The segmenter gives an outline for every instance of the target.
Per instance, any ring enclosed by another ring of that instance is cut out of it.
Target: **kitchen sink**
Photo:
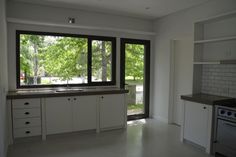
[[[57,89],[56,92],[76,92],[83,91],[83,89]]]

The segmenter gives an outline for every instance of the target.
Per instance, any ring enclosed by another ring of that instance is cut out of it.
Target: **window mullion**
[[[88,75],[88,84],[91,84],[92,80],[91,75],[92,77],[92,39],[90,38],[88,38],[88,63],[87,67],[88,71],[87,69]]]

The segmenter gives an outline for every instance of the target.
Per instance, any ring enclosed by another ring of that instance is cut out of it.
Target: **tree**
[[[111,80],[111,71],[112,53],[112,43],[109,41],[107,41],[93,40],[92,45],[92,76],[96,76],[96,78],[100,79],[103,81]]]
[[[47,48],[43,54],[43,63],[45,70],[46,71],[48,75],[53,76],[60,77],[62,81],[63,80],[67,80],[67,82],[73,78],[74,77],[85,77],[87,74],[87,39],[82,38],[62,37],[56,37],[54,42],[50,46],[50,43]]]
[[[135,80],[143,80],[144,72],[144,61],[143,63],[144,57],[144,47],[143,45],[131,44],[126,44],[125,51],[126,49],[125,56],[126,54],[125,65],[126,66],[125,75],[127,77],[132,77],[134,81]]]
[[[43,46],[43,44],[44,36],[31,35],[21,34],[20,37],[20,64],[21,72],[25,73],[24,74],[24,82],[27,84],[29,84],[29,80],[28,79],[29,77],[33,77],[33,83],[35,84],[39,83],[37,82],[39,66],[38,59],[39,61],[38,54],[40,53]]]

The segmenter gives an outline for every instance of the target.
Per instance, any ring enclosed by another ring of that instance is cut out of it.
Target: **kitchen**
[[[117,38],[116,47],[116,81],[115,90],[106,89],[94,91],[94,89],[88,89],[81,87],[83,91],[77,91],[77,94],[64,92],[56,93],[69,99],[64,100],[57,98],[44,93],[39,93],[37,100],[24,101],[16,103],[27,103],[31,104],[31,101],[35,101],[34,111],[43,113],[40,118],[42,124],[41,139],[47,141],[47,132],[51,132],[51,134],[57,134],[59,125],[55,120],[63,111],[67,112],[67,119],[60,120],[65,132],[69,132],[76,128],[75,121],[83,119],[74,115],[83,115],[80,109],[72,111],[81,113],[79,114],[70,114],[69,110],[74,109],[77,100],[87,103],[88,99],[83,100],[83,96],[88,96],[91,103],[96,105],[88,105],[81,110],[87,110],[91,121],[91,126],[86,125],[83,121],[79,122],[77,129],[81,130],[92,127],[98,133],[97,136],[106,136],[104,130],[111,129],[125,128],[129,131],[133,130],[129,123],[126,125],[125,116],[119,116],[125,114],[126,115],[124,97],[128,91],[119,89],[120,80],[120,38],[140,39],[151,41],[150,79],[150,93],[149,118],[160,121],[165,124],[169,124],[173,123],[184,126],[185,125],[179,117],[185,115],[181,108],[176,108],[171,106],[177,106],[173,100],[178,98],[178,102],[183,103],[180,99],[181,95],[185,96],[185,106],[187,101],[192,101],[195,97],[185,95],[197,93],[204,93],[226,97],[235,98],[234,84],[235,68],[233,59],[235,58],[235,40],[234,36],[235,16],[235,1],[229,0],[223,2],[219,0],[215,1],[210,0],[191,8],[180,10],[175,13],[168,15],[156,20],[148,20],[144,18],[136,18],[99,13],[71,10],[66,7],[60,6],[54,7],[49,4],[48,5],[36,3],[17,2],[13,1],[7,2],[6,8],[7,14],[3,19],[7,17],[7,22],[1,24],[1,32],[5,32],[2,37],[4,42],[1,51],[1,96],[1,111],[7,111],[2,113],[4,122],[1,122],[1,126],[5,126],[13,122],[7,121],[7,113],[11,112],[8,107],[15,103],[19,94],[9,93],[5,91],[13,91],[17,88],[16,79],[16,41],[15,36],[16,30],[77,34],[79,29],[80,34],[100,36],[111,36]],[[189,58],[180,58],[180,60],[175,60],[173,53],[177,53],[178,44],[187,39],[190,43],[190,51],[191,47],[195,50],[187,53]],[[8,127],[0,127],[6,129],[1,131],[1,148],[6,152],[8,143],[14,143],[14,139],[5,137],[12,137]],[[201,101],[199,97],[197,103],[202,103],[201,109],[206,107],[208,112],[212,111],[212,116],[217,108],[208,106],[209,102]],[[57,103],[65,108],[53,115],[48,112],[41,112],[45,110],[53,113]],[[114,117],[113,122],[109,122],[111,114],[106,115],[101,112],[111,111],[118,117],[118,121]],[[180,70],[177,69],[180,63],[184,63],[184,69],[189,68],[184,72],[184,76],[179,76]],[[98,107],[102,103],[115,105],[109,109],[102,109]],[[75,21],[75,25],[67,24],[68,17],[76,17]],[[233,80],[221,81],[219,79],[223,78],[222,73],[229,76]],[[44,124],[46,115],[52,115],[52,120]],[[99,119],[104,119],[107,125],[101,128],[102,121],[95,121]],[[184,149],[190,145],[178,143],[177,145]],[[174,85],[178,80],[182,80],[185,84]],[[6,99],[6,95],[8,95],[8,105],[2,105]],[[186,142],[188,139],[183,132],[182,140]],[[106,101],[102,102],[102,96],[109,97]],[[200,156],[195,149],[192,153],[196,156]],[[152,152],[155,148],[143,147]],[[227,22],[226,26],[221,26],[226,22],[214,22],[215,20]],[[179,86],[185,86],[184,90],[178,90]],[[17,111],[21,105],[13,105]],[[198,145],[189,149],[193,149],[202,144],[194,141]],[[110,94],[115,95],[120,95],[120,97],[110,97]],[[210,50],[218,55],[206,53]],[[118,109],[116,103],[124,105]],[[55,102],[55,106],[46,105],[53,102]],[[175,135],[181,128],[176,127]],[[112,136],[112,131],[107,132],[108,136]],[[122,147],[126,151],[131,157],[131,152]],[[30,98],[27,94],[23,94],[26,99]],[[159,126],[155,123],[150,123],[158,128]],[[145,143],[147,147],[153,141]],[[177,151],[178,154],[184,156],[181,151]],[[150,133],[150,135],[155,139],[155,134]],[[201,149],[206,147],[206,140]],[[220,84],[216,89],[211,87]],[[115,120],[117,125],[111,126]],[[213,73],[217,73],[214,78],[212,78]],[[228,118],[223,115],[216,115],[221,117]],[[166,156],[167,151],[161,152]],[[136,147],[131,147],[138,152]],[[147,119],[146,125],[150,125]],[[204,156],[203,150],[200,154]],[[214,46],[215,42],[219,46]],[[223,51],[223,56],[219,53]],[[224,82],[230,83],[232,84],[224,84]],[[205,96],[200,96],[203,100]],[[211,102],[216,101],[211,98]],[[42,111],[38,111],[39,106]],[[223,108],[219,108],[220,113]],[[220,41],[214,41],[215,38]],[[176,77],[175,81],[171,80]],[[71,105],[70,109],[66,108]],[[10,151],[14,152],[11,147]],[[7,23],[7,27],[3,26]],[[214,85],[210,84],[214,81]],[[118,133],[114,129],[114,133]],[[90,136],[94,136],[93,132]]]

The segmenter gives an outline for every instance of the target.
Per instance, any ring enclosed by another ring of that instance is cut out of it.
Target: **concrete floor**
[[[129,122],[128,125],[127,130],[119,130],[102,132],[98,134],[91,132],[71,134],[56,136],[49,137],[46,141],[35,141],[19,143],[15,144],[9,148],[9,152],[8,157],[207,157],[209,156],[202,151],[188,144],[184,144],[180,142],[180,128],[176,126],[172,125],[168,125],[164,123],[154,120],[148,119],[150,120],[142,120]]]

